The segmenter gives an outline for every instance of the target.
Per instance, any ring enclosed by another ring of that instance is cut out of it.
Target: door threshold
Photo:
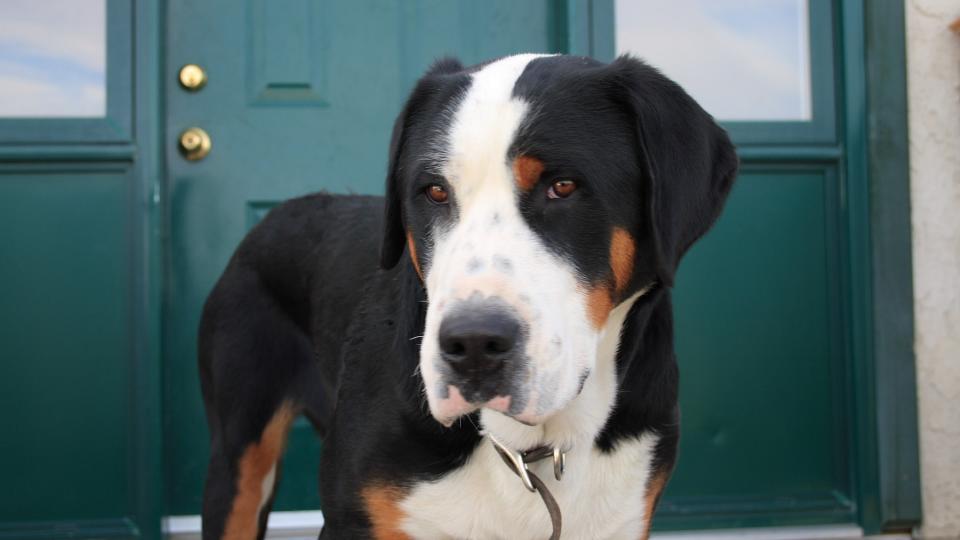
[[[884,535],[864,537],[861,527],[851,524],[787,527],[775,527],[662,532],[651,534],[652,540],[840,540],[869,538],[879,540],[910,540],[910,535]],[[322,511],[280,511],[269,514],[267,539],[288,540],[316,540],[324,521]],[[163,519],[163,533],[168,540],[200,540],[201,522],[200,516],[168,516]]]
[[[911,540],[910,535],[897,534],[889,535],[864,536],[863,529],[854,524],[831,524],[824,525],[768,527],[702,530],[659,532],[651,534],[651,540],[738,540],[742,539],[751,540],[845,540],[850,539],[871,540]]]
[[[301,540],[316,540],[325,520],[321,511],[276,511],[269,514],[266,539]],[[165,538],[172,540],[201,540],[201,517],[197,515],[189,515],[185,516],[167,516],[162,519],[162,528]]]

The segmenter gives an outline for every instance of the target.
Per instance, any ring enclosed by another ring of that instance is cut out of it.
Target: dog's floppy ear
[[[626,104],[634,116],[640,165],[643,176],[645,223],[655,254],[655,271],[661,284],[671,286],[678,263],[689,247],[709,229],[719,216],[737,173],[738,161],[735,149],[725,131],[680,87],[653,68],[630,56],[622,56],[611,64],[619,80],[618,86],[625,92]]]
[[[399,193],[398,168],[399,155],[402,149],[401,144],[409,106],[409,102],[394,122],[389,149],[388,167],[386,179],[385,194],[385,209],[383,225],[383,234],[380,255],[380,266],[384,269],[394,268],[402,254],[405,240],[405,235],[402,214],[402,199]]]
[[[395,122],[392,130],[385,190],[385,210],[382,243],[380,253],[380,266],[384,269],[393,268],[398,262],[403,252],[406,239],[403,215],[401,187],[399,177],[400,157],[403,150],[406,130],[412,117],[417,109],[422,107],[423,103],[433,92],[436,85],[430,79],[434,76],[463,70],[463,66],[458,60],[451,58],[444,58],[435,62],[417,84]]]

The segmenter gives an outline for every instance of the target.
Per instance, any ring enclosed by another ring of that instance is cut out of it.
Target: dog
[[[655,69],[628,55],[607,63],[576,56],[522,54],[468,67],[453,59],[438,60],[418,82],[395,123],[390,144],[385,197],[312,194],[276,206],[244,239],[206,301],[199,330],[199,370],[212,443],[203,503],[203,538],[262,538],[280,472],[285,436],[294,417],[304,413],[323,439],[321,495],[325,520],[320,539],[594,539],[647,538],[653,512],[674,466],[679,437],[678,370],[674,354],[670,292],[681,256],[716,222],[736,176],[739,162],[727,134],[686,92]]]

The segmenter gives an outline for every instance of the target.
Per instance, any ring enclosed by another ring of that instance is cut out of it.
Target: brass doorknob
[[[193,64],[186,64],[181,69],[179,73],[179,82],[184,89],[191,91],[197,91],[203,87],[207,81],[207,74],[199,65]]]
[[[194,161],[202,159],[208,155],[212,146],[212,142],[208,133],[199,127],[192,127],[183,131],[179,138],[179,144],[181,152],[187,160]]]

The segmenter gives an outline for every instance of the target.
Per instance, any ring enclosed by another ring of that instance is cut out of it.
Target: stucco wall
[[[924,516],[923,539],[960,538],[960,35],[947,27],[960,16],[960,3],[956,0],[907,0],[909,122],[915,301],[916,345]]]

